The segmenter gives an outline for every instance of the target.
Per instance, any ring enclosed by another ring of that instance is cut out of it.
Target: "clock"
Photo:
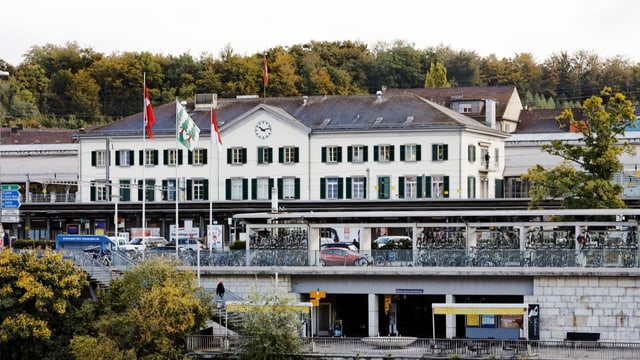
[[[256,124],[255,128],[255,132],[258,137],[262,139],[266,139],[272,133],[272,129],[271,124],[267,121],[261,121]]]

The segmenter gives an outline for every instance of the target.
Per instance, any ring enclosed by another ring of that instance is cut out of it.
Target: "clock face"
[[[266,121],[262,121],[258,122],[255,128],[255,132],[258,137],[262,139],[264,139],[268,137],[272,132],[272,128],[270,123]]]

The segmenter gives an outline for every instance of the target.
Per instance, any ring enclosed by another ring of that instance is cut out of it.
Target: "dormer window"
[[[472,108],[471,104],[467,103],[460,103],[458,106],[458,112],[461,113],[465,114],[470,113],[472,112]]]

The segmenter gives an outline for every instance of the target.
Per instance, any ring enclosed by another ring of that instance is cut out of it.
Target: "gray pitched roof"
[[[503,132],[487,127],[482,123],[413,94],[384,94],[380,98],[376,95],[330,96],[306,96],[306,101],[301,97],[219,99],[216,110],[216,118],[221,131],[226,127],[248,112],[262,107],[285,116],[293,117],[309,128],[311,132],[340,131],[387,130],[453,128],[466,128],[498,134]],[[82,136],[122,135],[141,136],[143,129],[142,113],[138,113],[111,124],[94,129]],[[154,107],[156,122],[153,128],[154,135],[175,134],[175,102]],[[191,111],[190,115],[204,134],[210,133],[210,111]]]

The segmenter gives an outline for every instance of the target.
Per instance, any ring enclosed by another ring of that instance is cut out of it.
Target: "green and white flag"
[[[195,123],[189,115],[184,107],[176,100],[176,112],[178,128],[178,138],[179,142],[183,144],[187,148],[191,151],[194,149],[199,138],[200,129]]]

